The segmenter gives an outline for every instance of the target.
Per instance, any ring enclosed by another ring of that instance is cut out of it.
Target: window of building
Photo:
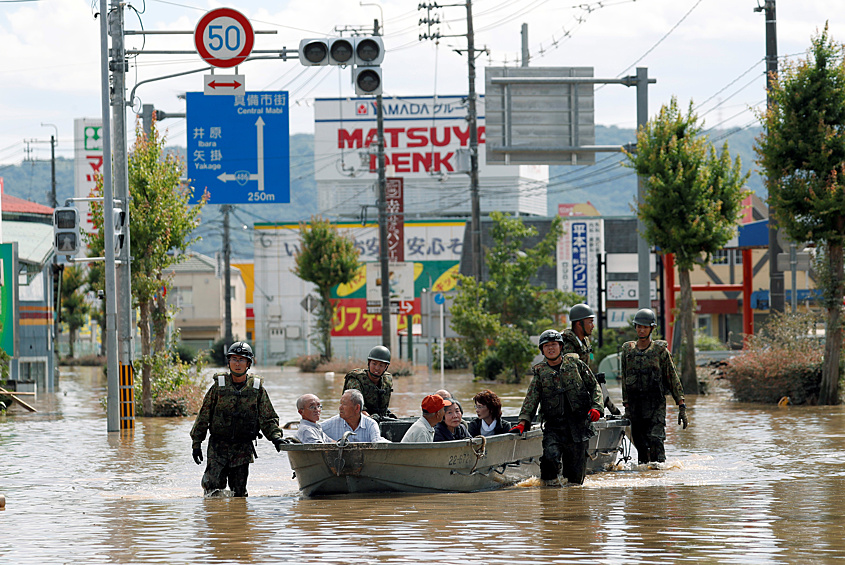
[[[728,250],[722,249],[717,251],[713,254],[711,263],[714,265],[725,265],[729,264],[730,256],[730,251]]]
[[[188,306],[192,305],[193,297],[192,287],[177,287],[176,289],[178,304],[182,306]]]

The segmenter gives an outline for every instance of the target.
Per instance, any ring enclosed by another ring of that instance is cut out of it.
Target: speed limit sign
[[[195,29],[194,35],[195,45],[200,56],[210,65],[225,68],[237,66],[245,60],[251,52],[254,44],[254,31],[248,19],[238,11],[228,8],[220,8],[209,11],[201,18]]]

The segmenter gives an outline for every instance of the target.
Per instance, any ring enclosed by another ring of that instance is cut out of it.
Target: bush
[[[602,360],[608,356],[619,352],[623,344],[628,341],[635,341],[637,338],[636,331],[631,323],[628,326],[620,328],[610,328],[604,329],[602,333],[603,343],[602,347],[594,346],[594,357],[593,361],[595,365],[594,369],[597,369]],[[597,339],[594,339],[592,343],[597,344]]]
[[[796,315],[773,313],[759,333],[748,338],[745,350],[728,361],[723,372],[735,398],[740,401],[775,404],[783,397],[789,397],[791,404],[816,404],[820,388],[823,348],[818,341],[806,338],[815,324],[812,315]]]
[[[220,367],[226,367],[227,365],[225,351],[225,338],[220,338],[212,344],[209,354],[211,360],[214,365]]]
[[[195,364],[185,363],[173,351],[148,358],[141,358],[135,362],[135,378],[134,385],[136,414],[143,414],[142,391],[142,365],[149,363],[152,369],[151,386],[154,416],[187,416],[197,413],[201,406],[206,387],[202,383],[201,374],[204,364],[202,358]]]
[[[195,359],[196,353],[193,348],[182,342],[180,342],[174,345],[174,352],[179,358],[183,363],[190,363]]]
[[[478,362],[473,365],[473,373],[476,380],[495,380],[502,373],[505,368],[504,364],[494,349],[487,349],[482,355]]]
[[[470,365],[470,359],[465,352],[461,344],[459,339],[449,338],[444,341],[444,369],[467,369]],[[440,368],[440,347],[437,343],[433,348],[432,362],[434,367]]]
[[[313,355],[301,355],[295,359],[295,365],[303,372],[317,372],[317,369],[321,362],[322,358],[318,353]]]
[[[503,370],[497,379],[507,383],[518,384],[527,371],[537,351],[527,336],[517,328],[510,326],[503,326],[502,330],[497,337],[496,348],[496,354],[503,364]]]

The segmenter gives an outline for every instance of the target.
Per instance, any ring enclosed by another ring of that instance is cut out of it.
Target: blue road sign
[[[289,148],[289,109],[287,92],[248,92],[243,95],[223,96],[207,96],[202,93],[187,93],[188,155],[188,175],[194,188],[192,203],[198,202],[206,189],[210,195],[209,204],[290,203]]]
[[[436,304],[441,305],[445,303],[445,298],[443,294],[441,293],[436,293],[434,296],[434,300]]]

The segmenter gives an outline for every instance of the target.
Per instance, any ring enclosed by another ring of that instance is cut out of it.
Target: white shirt
[[[334,441],[325,434],[320,424],[318,423],[312,422],[303,418],[300,421],[296,436],[302,444],[309,443],[331,443]]]
[[[494,434],[497,422],[498,421],[494,420],[488,425],[482,418],[481,422],[481,426],[480,431],[481,435],[486,436],[492,436],[496,434]]]
[[[327,436],[336,441],[341,439],[346,431],[351,431],[356,434],[348,436],[348,441],[361,443],[372,442],[380,442],[389,441],[381,437],[378,424],[370,417],[362,414],[358,428],[353,430],[349,424],[338,415],[331,418],[324,422],[322,427]]]
[[[417,421],[412,424],[403,437],[401,441],[403,443],[413,443],[433,442],[435,433],[434,429],[425,418],[421,416]]]

